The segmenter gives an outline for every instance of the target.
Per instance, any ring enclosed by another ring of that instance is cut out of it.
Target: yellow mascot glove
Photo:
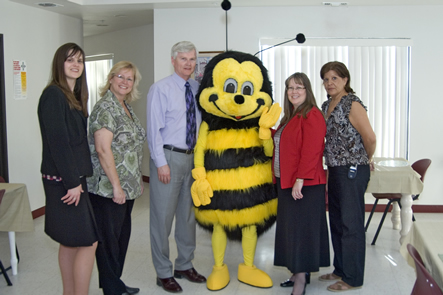
[[[206,171],[204,167],[200,167],[192,170],[192,175],[195,180],[191,187],[191,193],[194,205],[197,207],[210,204],[213,193],[212,187],[206,178]]]
[[[271,107],[268,112],[268,107],[264,108],[259,121],[259,138],[264,140],[272,138],[271,137],[271,132],[270,128],[274,126],[278,120],[279,117],[282,110],[282,109],[278,103],[274,103]]]

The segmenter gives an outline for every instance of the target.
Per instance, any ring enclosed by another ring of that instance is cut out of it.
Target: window
[[[89,99],[88,102],[88,112],[91,113],[93,107],[97,101],[101,98],[99,93],[101,87],[103,87],[106,83],[107,76],[109,72],[113,65],[113,54],[105,54],[101,55],[87,56],[86,58],[85,67],[88,86]]]
[[[348,67],[351,77],[351,86],[357,95],[367,107],[370,122],[377,136],[377,145],[375,156],[408,158],[409,136],[409,95],[411,40],[405,39],[308,39],[309,45],[289,45],[276,47],[262,52],[260,56],[269,73],[270,79],[273,84],[274,100],[282,105],[285,88],[284,83],[286,78],[295,72],[304,72],[310,79],[319,108],[326,99],[326,92],[323,87],[320,75],[321,66],[330,61],[341,61]],[[261,40],[261,50],[282,42],[282,40]]]

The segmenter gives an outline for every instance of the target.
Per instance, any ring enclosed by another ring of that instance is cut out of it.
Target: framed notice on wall
[[[223,51],[202,51],[198,53],[197,61],[194,73],[194,79],[200,84],[203,77],[205,68],[209,61],[215,56],[219,54],[225,52]]]
[[[27,68],[26,61],[22,60],[13,60],[13,81],[14,99],[18,100],[27,98]]]

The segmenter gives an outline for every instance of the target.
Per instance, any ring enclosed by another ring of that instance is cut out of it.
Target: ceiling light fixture
[[[39,6],[47,8],[59,7],[63,7],[63,5],[55,3],[47,2],[41,2],[39,3],[35,3]]]

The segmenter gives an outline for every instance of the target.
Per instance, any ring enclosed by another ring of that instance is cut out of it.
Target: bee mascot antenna
[[[225,17],[226,35],[226,51],[228,51],[228,10],[230,10],[231,6],[231,5],[230,1],[226,0],[223,0],[223,2],[221,4],[222,9],[225,10]]]

